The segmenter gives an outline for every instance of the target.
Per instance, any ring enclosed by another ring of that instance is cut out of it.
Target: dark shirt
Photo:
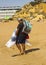
[[[18,31],[17,37],[18,36],[19,36],[20,33],[21,35],[24,25],[22,21],[21,23],[19,23],[17,27]]]
[[[18,30],[17,39],[19,35],[24,35],[22,36],[26,39],[30,39],[29,38],[28,34],[27,34],[23,32],[22,31],[24,26],[23,22],[21,23],[19,23],[17,27]]]

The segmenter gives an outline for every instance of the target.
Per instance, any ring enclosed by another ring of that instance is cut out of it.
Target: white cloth
[[[15,37],[16,39],[16,34],[15,34],[17,30],[17,28],[13,33],[11,37],[5,45],[5,46],[9,48],[13,46],[14,44],[15,46],[16,41],[11,40]],[[26,39],[26,45],[31,46],[31,45]]]

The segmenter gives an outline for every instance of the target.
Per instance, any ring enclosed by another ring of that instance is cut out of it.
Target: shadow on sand
[[[31,48],[33,49],[29,49],[25,51],[25,54],[27,54],[34,51],[40,50],[40,48]],[[12,57],[18,56],[22,56],[19,54],[15,54],[17,55],[12,55]]]
[[[31,48],[33,49],[29,49],[25,51],[26,54],[30,52],[36,51],[41,49],[39,48]]]

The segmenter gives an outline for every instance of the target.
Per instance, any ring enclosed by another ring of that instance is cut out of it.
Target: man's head
[[[18,18],[18,22],[20,23],[24,21],[23,20],[22,18]]]

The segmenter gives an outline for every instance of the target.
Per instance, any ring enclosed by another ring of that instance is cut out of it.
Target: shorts
[[[16,37],[16,44],[20,44],[24,43],[25,45],[26,37],[27,35],[24,33],[20,33],[22,34],[18,34],[20,35]]]

